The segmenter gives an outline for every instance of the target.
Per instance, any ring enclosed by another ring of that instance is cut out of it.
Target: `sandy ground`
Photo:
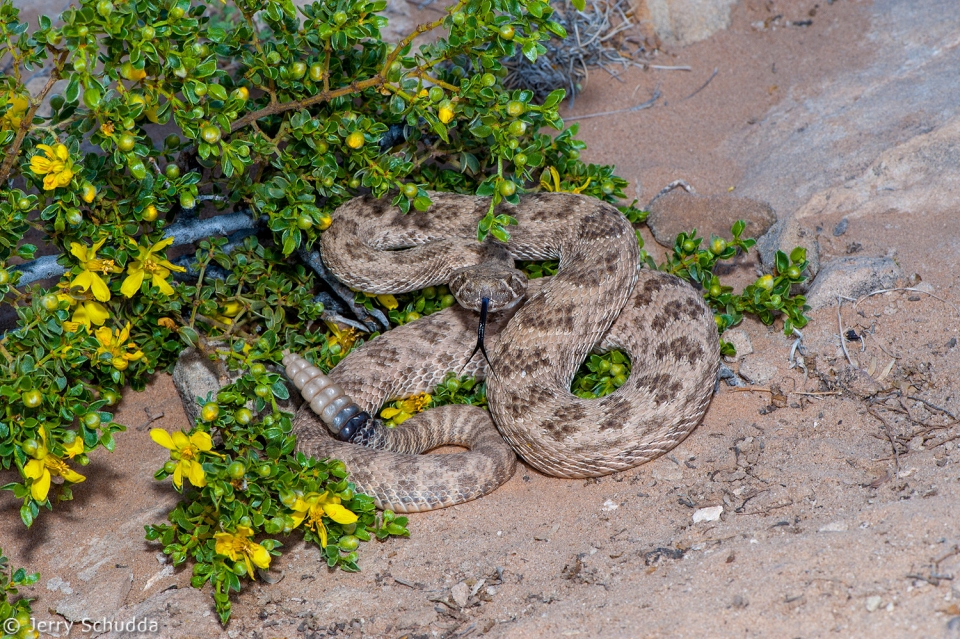
[[[952,416],[960,413],[956,275],[960,256],[950,242],[960,234],[958,215],[892,211],[851,220],[843,236],[832,235],[839,218],[827,215],[804,220],[819,230],[824,259],[846,255],[857,242],[859,255],[895,255],[906,275],[918,273],[939,298],[910,292],[884,293],[859,302],[817,310],[805,332],[806,372],[788,366],[791,343],[780,330],[748,320],[739,328],[753,347],[746,360],[776,368],[771,383],[746,390],[722,386],[700,428],[669,455],[631,471],[589,482],[548,478],[522,465],[512,480],[489,497],[453,508],[410,517],[411,538],[366,545],[359,574],[330,573],[316,548],[295,544],[276,565],[281,582],[248,586],[236,600],[231,625],[221,632],[207,605],[169,604],[159,613],[168,625],[158,636],[235,637],[645,637],[960,637],[960,534],[955,513],[960,500],[960,432]],[[582,121],[587,161],[616,163],[644,203],[669,181],[682,177],[703,193],[723,193],[738,185],[748,164],[735,142],[783,99],[803,101],[879,53],[867,37],[869,2],[745,1],[736,6],[730,30],[658,59],[659,64],[691,65],[692,72],[627,70],[617,80],[595,70],[574,112],[583,115],[644,102],[658,86],[664,96],[654,109]],[[167,457],[147,436],[149,416],[164,415],[150,425],[171,429],[188,427],[169,377],[161,375],[142,394],[127,394],[117,418],[131,428],[118,437],[117,453],[96,455],[74,500],[43,516],[30,532],[23,530],[10,494],[0,494],[0,542],[14,563],[42,572],[41,582],[29,592],[39,619],[63,619],[50,612],[77,597],[106,612],[135,605],[168,588],[189,589],[190,568],[173,571],[157,562],[157,547],[142,541],[142,525],[162,520],[177,495],[150,476]],[[814,14],[811,26],[760,30],[753,26],[781,13],[783,20],[807,20]],[[865,336],[847,344],[850,359],[864,371],[853,373],[838,339],[838,323]],[[734,275],[741,284],[755,278],[756,262],[746,258]],[[694,522],[698,513],[719,507],[719,519]]]

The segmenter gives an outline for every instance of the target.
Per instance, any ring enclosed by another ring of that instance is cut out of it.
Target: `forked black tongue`
[[[472,353],[458,375],[462,375],[463,371],[479,350],[482,354],[487,363],[490,373],[493,374],[492,364],[485,350],[484,341],[485,327],[487,319],[489,302],[489,298],[482,298],[477,336],[477,343]]]

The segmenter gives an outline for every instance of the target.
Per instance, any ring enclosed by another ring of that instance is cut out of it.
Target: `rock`
[[[113,557],[107,557],[103,562],[91,567],[92,571],[96,573],[94,580],[89,578],[80,583],[73,585],[71,594],[57,602],[54,607],[56,613],[73,622],[78,623],[88,620],[94,621],[110,619],[122,605],[132,587],[133,571],[129,568],[116,568],[112,561]],[[83,581],[83,572],[80,577]],[[62,593],[66,591],[61,587]]]
[[[818,529],[818,532],[845,532],[847,529],[847,524],[842,521],[836,521],[828,524]]]
[[[461,608],[466,607],[470,594],[469,588],[466,583],[460,582],[451,588],[451,595],[455,603]]]
[[[738,192],[769,202],[782,215],[794,212],[802,223],[809,215],[857,218],[887,209],[921,211],[931,216],[955,212],[960,190],[960,145],[956,144],[960,119],[956,101],[960,91],[960,47],[956,47],[956,23],[942,18],[955,12],[956,0],[929,0],[920,12],[917,4],[900,0],[874,0],[868,10],[869,26],[864,36],[874,52],[867,66],[844,67],[831,77],[824,78],[821,92],[787,96],[760,119],[726,142],[743,160],[743,176],[738,182]]]
[[[730,8],[737,0],[639,0],[636,4],[636,11],[641,21],[646,20],[650,21],[657,36],[667,44],[681,46],[703,40],[718,31],[726,29],[730,24]]]
[[[199,417],[202,404],[208,397],[213,399],[221,388],[239,378],[241,371],[228,371],[223,362],[214,362],[204,357],[194,348],[186,348],[180,355],[173,371],[172,378],[190,423],[195,423]],[[290,399],[276,401],[280,410],[295,413],[302,402],[299,392],[292,383],[286,380]]]
[[[867,611],[872,612],[876,611],[880,607],[882,603],[882,597],[875,595],[867,598],[865,605]]]
[[[652,474],[653,478],[659,481],[669,482],[680,482],[683,478],[683,470],[676,464],[669,460],[661,458],[664,460],[652,470]]]
[[[190,423],[195,423],[199,418],[202,403],[215,397],[220,388],[232,381],[224,367],[203,357],[195,348],[186,348],[180,355],[173,371],[172,378]]]
[[[693,523],[710,522],[719,520],[723,511],[723,506],[715,506],[698,509],[693,513]]]
[[[759,255],[761,263],[767,272],[773,271],[777,251],[783,251],[788,257],[795,247],[803,247],[807,253],[808,266],[804,273],[808,279],[800,287],[803,291],[810,287],[810,280],[817,276],[821,268],[819,256],[820,252],[819,242],[813,232],[801,226],[796,217],[791,216],[779,220],[759,239],[755,248]]]
[[[903,272],[892,258],[847,257],[833,260],[823,265],[822,269],[810,288],[807,297],[807,302],[813,310],[836,304],[838,295],[856,299],[878,290],[896,287],[899,279],[903,277]]]
[[[731,227],[738,219],[747,222],[743,237],[760,237],[777,221],[776,214],[767,204],[753,199],[723,195],[717,196],[707,196],[688,193],[682,189],[676,188],[666,194],[650,202],[647,224],[658,243],[669,248],[673,248],[677,234],[695,229],[706,241],[714,234],[727,240],[731,240]]]
[[[865,371],[855,366],[847,366],[837,373],[837,382],[844,390],[862,399],[866,399],[885,389],[884,386]]]
[[[100,635],[99,639],[142,639],[161,637],[168,639],[192,637],[217,638],[225,635],[212,611],[213,602],[210,594],[193,588],[165,590],[137,604],[123,607],[106,619],[112,619],[110,631],[106,634]]]
[[[774,378],[778,371],[777,367],[761,360],[751,358],[743,361],[740,366],[738,372],[740,376],[750,383],[756,385],[765,384]]]
[[[748,355],[754,353],[751,340],[744,330],[738,329],[725,331],[722,337],[723,340],[732,344],[736,350],[736,357],[728,357],[727,360],[733,362],[742,359]]]

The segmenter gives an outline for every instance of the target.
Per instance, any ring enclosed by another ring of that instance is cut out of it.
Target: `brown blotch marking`
[[[665,373],[658,373],[638,376],[635,383],[636,390],[645,390],[653,394],[655,403],[660,404],[670,400],[674,396],[681,390],[682,386],[679,382],[670,375]]]
[[[702,346],[697,342],[687,336],[680,336],[667,343],[660,344],[656,349],[655,354],[659,359],[663,360],[670,356],[678,362],[685,360],[692,364],[699,362],[704,356],[704,352]]]
[[[550,437],[556,441],[562,441],[565,437],[575,433],[577,429],[568,423],[559,421],[549,421],[542,424],[542,428]]]
[[[583,218],[579,226],[579,235],[582,240],[586,242],[591,242],[611,237],[618,237],[623,233],[624,225],[619,215],[615,216],[607,209],[602,209],[594,213]]]
[[[651,330],[659,332],[665,329],[669,321],[669,316],[665,313],[657,313],[654,317],[651,322]]]
[[[569,403],[556,408],[552,415],[553,419],[574,422],[584,419],[587,415],[586,409],[580,403]]]
[[[662,278],[656,277],[651,277],[644,281],[642,285],[636,288],[635,297],[635,308],[641,308],[647,306],[652,302],[655,293],[659,292],[663,287]]]
[[[599,431],[602,432],[613,430],[619,430],[623,428],[624,424],[621,417],[610,415],[603,420],[599,425]]]

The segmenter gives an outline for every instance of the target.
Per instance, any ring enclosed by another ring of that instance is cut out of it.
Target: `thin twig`
[[[658,86],[655,90],[653,95],[650,100],[633,107],[610,111],[576,116],[571,116],[564,119],[568,121],[580,120],[629,112],[638,111],[652,107],[662,94],[661,93]]]
[[[899,459],[899,455],[896,444],[893,437],[889,423],[873,409],[871,408],[867,411],[883,424],[883,430],[892,448],[897,471],[898,478],[901,471],[901,465]]]
[[[719,68],[715,68],[713,72],[706,82],[697,89],[692,93],[686,97],[681,100],[681,102],[689,99],[693,97],[698,93],[704,89],[714,78],[718,73]]]
[[[930,408],[934,409],[948,416],[952,419],[956,421],[957,417],[953,413],[922,398],[916,396],[908,395],[908,399],[918,401],[924,404]]]
[[[845,345],[845,340],[841,314],[840,310],[842,305],[842,300],[845,299],[852,301],[856,301],[849,298],[839,295],[837,296],[838,302],[837,313],[839,334],[842,350],[849,364],[854,367],[854,365]]]
[[[854,302],[854,306],[858,306],[859,302],[875,295],[890,292],[907,291],[925,294],[953,307],[960,316],[960,308],[951,302],[934,294],[924,290],[912,287],[898,287],[900,288],[883,289],[875,291],[863,296]]]
[[[5,183],[17,158],[24,139],[31,127],[34,116],[48,94],[59,79],[62,68],[68,54],[68,50],[62,50],[47,82],[22,118],[12,145],[6,150],[6,155],[0,168],[0,184]]]

